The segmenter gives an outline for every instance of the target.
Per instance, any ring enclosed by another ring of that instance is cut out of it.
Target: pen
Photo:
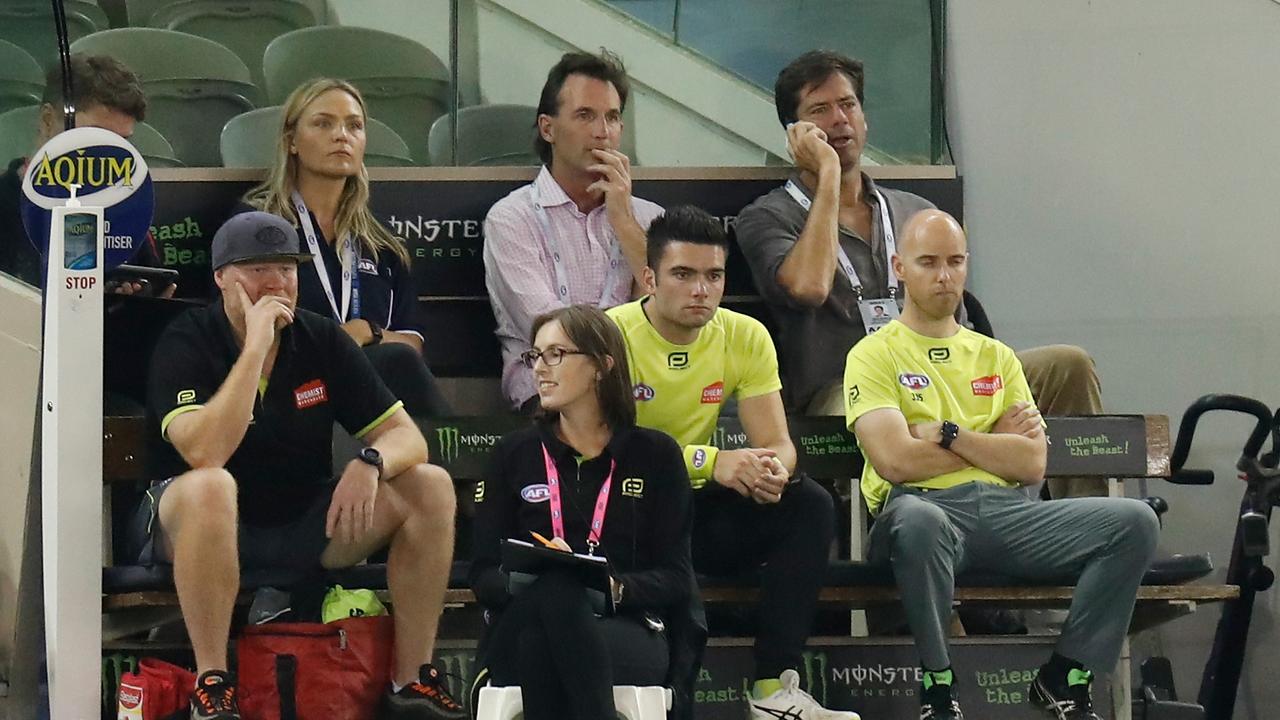
[[[554,549],[560,549],[546,538],[540,534],[536,532],[531,531],[531,535],[545,546]]]

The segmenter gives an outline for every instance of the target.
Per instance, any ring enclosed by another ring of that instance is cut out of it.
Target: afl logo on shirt
[[[719,404],[723,401],[724,387],[723,381],[718,381],[703,388],[700,402],[703,404]]]
[[[652,387],[642,383],[637,383],[633,388],[633,399],[638,402],[643,402],[651,400],[655,397],[656,391]]]
[[[358,264],[358,271],[362,273],[376,275],[380,273],[377,265],[372,259],[366,258],[360,258]]]
[[[548,501],[550,498],[550,493],[548,485],[544,484],[532,484],[524,487],[520,492],[521,498],[525,501],[531,503],[539,503]]]
[[[911,373],[901,373],[898,378],[900,384],[912,390],[919,390],[929,387],[931,383],[930,379],[926,375]]]
[[[328,401],[327,394],[327,388],[322,380],[317,379],[302,385],[295,389],[295,402],[296,408],[300,410],[309,408]]]
[[[994,396],[996,392],[1003,388],[1002,378],[998,375],[992,375],[973,379],[971,383],[973,394],[977,396]]]

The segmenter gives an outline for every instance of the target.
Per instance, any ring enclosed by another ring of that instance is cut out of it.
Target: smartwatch
[[[381,479],[384,467],[384,461],[380,452],[375,448],[371,446],[365,446],[357,454],[357,459],[376,468],[378,472],[378,478]]]
[[[371,335],[371,339],[368,345],[379,345],[383,340],[384,328],[376,321],[365,318],[370,329]]]
[[[940,446],[944,449],[949,449],[953,442],[957,437],[960,429],[958,425],[949,420],[943,420],[941,427],[941,435]]]

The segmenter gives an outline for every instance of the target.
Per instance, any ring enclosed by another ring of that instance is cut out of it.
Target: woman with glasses
[[[409,269],[410,257],[403,240],[391,234],[373,215],[369,207],[369,179],[364,163],[366,108],[361,94],[353,85],[338,79],[315,79],[297,88],[284,103],[275,159],[266,180],[245,195],[246,208],[277,214],[294,224],[312,256],[312,263],[298,267],[298,306],[335,319],[358,345],[362,346],[381,377],[412,416],[441,416],[451,414],[422,356],[424,332],[418,317],[418,293]]]
[[[691,491],[680,450],[670,436],[635,426],[635,408],[622,336],[611,320],[595,306],[575,305],[539,316],[531,328],[535,346],[521,357],[534,374],[542,409],[532,427],[505,436],[495,448],[490,472],[476,490],[475,544],[470,584],[486,610],[487,625],[478,655],[482,669],[475,685],[520,686],[526,719],[614,720],[615,716],[612,685],[666,685],[669,654],[665,619],[688,604],[693,581],[690,555]],[[533,576],[510,573],[501,565],[501,541],[515,539],[606,559],[611,599],[588,589],[580,574],[571,570],[546,570]],[[605,609],[611,600],[617,612],[611,616]]]

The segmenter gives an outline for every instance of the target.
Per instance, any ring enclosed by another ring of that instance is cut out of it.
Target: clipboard
[[[608,563],[605,557],[565,552],[515,539],[502,539],[500,549],[501,565],[508,573],[535,576],[552,569],[561,568],[567,569],[580,579],[588,590],[602,594],[603,615],[612,616],[615,611],[610,583],[610,575]]]

